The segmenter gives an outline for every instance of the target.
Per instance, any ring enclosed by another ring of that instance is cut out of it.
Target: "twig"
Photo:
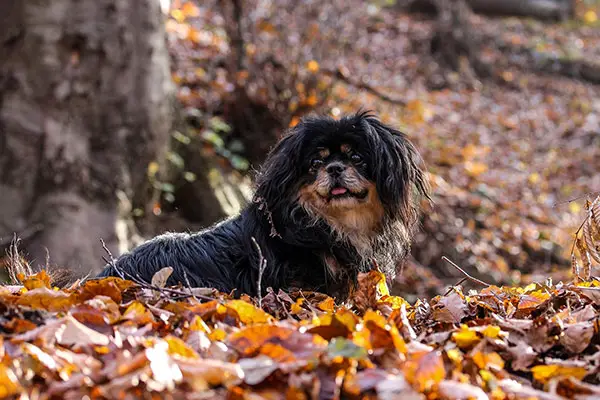
[[[251,236],[251,239],[257,250],[259,258],[259,262],[258,269],[259,267],[258,276],[257,288],[258,294],[258,305],[262,310],[262,277],[263,273],[266,268],[267,260],[263,256],[262,251],[255,238]]]
[[[596,191],[594,192],[590,192],[574,198],[567,200],[559,202],[554,203],[552,206],[553,208],[559,205],[570,203],[581,199],[586,197],[590,195],[593,195],[600,194],[600,191]]]
[[[446,256],[442,256],[442,259],[448,262],[449,263],[463,274],[465,275],[466,279],[468,279],[472,281],[480,284],[487,287],[491,286],[491,285],[483,281],[472,276],[465,271],[452,261],[448,258]]]
[[[184,278],[186,282],[187,287],[190,292],[191,295],[192,293],[192,297],[197,301],[200,302],[198,298],[196,296],[192,291],[192,287],[188,278],[188,277],[187,273],[185,269],[183,269]]]
[[[324,74],[331,76],[340,80],[349,85],[354,87],[358,89],[364,90],[386,102],[393,104],[405,106],[407,104],[405,100],[391,97],[382,92],[376,88],[367,84],[363,82],[356,82],[352,80],[346,76],[339,70],[323,70]]]
[[[167,293],[176,295],[182,298],[194,297],[198,302],[201,299],[205,301],[212,301],[216,299],[207,296],[197,295],[193,294],[190,287],[190,293],[186,293],[175,289],[163,288],[153,285],[143,280],[139,274],[134,276],[128,272],[123,270],[118,267],[112,254],[105,244],[102,238],[101,241],[104,249],[111,259],[107,261],[105,257],[102,258],[112,266],[121,279],[129,279],[139,286],[143,288],[151,289],[160,293],[167,292]],[[185,279],[187,280],[187,277],[184,272]]]
[[[163,287],[163,288],[150,284],[143,280],[138,273],[135,278],[130,274],[124,271],[128,276],[135,279],[130,279],[140,286],[157,291],[161,292],[162,291],[180,296],[182,298],[193,297],[197,299],[195,300],[201,299],[205,301],[213,301],[217,299],[206,296],[200,295],[195,295],[191,293],[187,293],[179,290]]]
[[[469,278],[464,277],[463,278],[449,288],[448,291],[443,295],[446,296],[455,288],[460,285],[468,279]]]
[[[104,261],[111,265],[111,266],[117,273],[121,279],[125,279],[123,272],[120,268],[118,268],[116,264],[116,260],[113,256],[111,252],[106,245],[103,239],[101,237],[100,239],[103,248],[109,257],[109,261],[108,259],[107,261],[105,257],[102,257]]]

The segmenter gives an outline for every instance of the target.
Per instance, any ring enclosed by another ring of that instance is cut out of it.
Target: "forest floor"
[[[549,57],[578,57],[598,61],[600,32],[574,23],[544,24],[530,20],[474,18],[484,40],[483,56],[499,73],[478,83],[459,74],[451,75],[451,89],[431,90],[426,43],[434,22],[425,16],[405,15],[386,9],[374,9],[362,2],[344,1],[349,17],[330,20],[323,14],[319,44],[334,42],[330,59],[314,38],[304,43],[293,35],[296,21],[285,10],[265,8],[251,13],[264,35],[254,36],[256,50],[281,55],[286,41],[274,43],[271,36],[287,26],[302,62],[297,63],[313,75],[328,69],[343,69],[346,79],[332,81],[331,91],[324,99],[295,86],[301,100],[335,116],[365,108],[375,109],[384,121],[400,125],[420,148],[431,172],[435,206],[427,211],[412,260],[396,283],[397,297],[388,288],[383,274],[375,270],[362,274],[349,302],[338,305],[332,297],[312,292],[268,292],[263,298],[235,298],[209,288],[163,287],[172,269],[159,270],[151,284],[117,278],[91,279],[59,289],[45,271],[29,273],[18,256],[12,259],[17,285],[0,286],[0,398],[347,399],[591,399],[600,397],[600,279],[572,280],[568,259],[574,232],[585,217],[585,197],[600,189],[600,87],[555,73],[541,72],[533,61],[546,63]],[[168,28],[175,59],[174,77],[187,112],[208,114],[214,129],[198,131],[210,150],[243,171],[244,163],[222,144],[218,133],[230,131],[218,117],[223,95],[232,89],[221,64],[229,51],[223,32],[224,20],[207,5],[202,8],[186,3],[173,10]],[[475,291],[449,285],[457,280],[440,258],[445,254],[470,273],[486,278]],[[600,204],[586,226],[600,236]],[[515,52],[500,51],[501,41],[531,50]],[[318,13],[330,5],[316,2]],[[174,154],[168,155],[173,163],[180,163]]]
[[[305,68],[314,73],[335,69],[359,84],[348,84],[348,80],[330,80],[331,90],[326,98],[304,100],[319,105],[319,111],[337,116],[363,108],[375,110],[384,121],[401,127],[420,148],[432,176],[434,207],[427,210],[422,232],[417,237],[412,260],[398,279],[396,289],[409,297],[436,293],[462,276],[441,258],[444,254],[466,270],[490,282],[520,284],[553,276],[557,279],[568,279],[572,237],[585,215],[585,199],[592,199],[600,188],[600,85],[552,71],[552,64],[566,59],[600,63],[600,31],[591,14],[585,15],[587,22],[544,23],[533,19],[472,17],[480,42],[482,60],[495,68],[493,75],[474,82],[462,73],[449,73],[449,86],[438,91],[431,88],[429,38],[436,22],[430,15],[409,14],[363,2],[342,5],[340,18],[331,15],[341,10],[326,6],[316,11],[308,6],[266,7],[246,23],[252,54],[267,53],[291,67]],[[199,8],[185,2],[172,12],[168,26],[175,63],[174,76],[179,85],[179,98],[190,108],[218,109],[219,97],[232,88],[224,72],[217,67],[198,68],[203,60],[212,64],[230,51],[223,29],[224,21],[211,5]],[[300,22],[303,11],[307,19],[319,15],[318,22]],[[365,90],[360,83],[376,89],[382,96]]]

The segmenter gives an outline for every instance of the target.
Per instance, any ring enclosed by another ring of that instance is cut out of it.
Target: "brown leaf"
[[[161,288],[165,287],[166,284],[168,279],[172,274],[173,272],[173,268],[171,267],[165,267],[156,272],[153,276],[151,282],[152,285]]]
[[[468,308],[463,298],[457,293],[454,291],[447,296],[442,297],[433,309],[433,319],[439,322],[458,323],[467,315]]]
[[[560,342],[570,353],[578,354],[584,351],[589,345],[595,333],[593,322],[583,322],[567,325],[560,337]]]

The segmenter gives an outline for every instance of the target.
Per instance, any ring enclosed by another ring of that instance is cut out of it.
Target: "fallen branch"
[[[457,286],[461,284],[467,280],[470,280],[477,283],[487,287],[491,286],[491,285],[479,279],[472,276],[465,271],[461,268],[455,263],[445,256],[442,256],[442,259],[450,264],[464,275],[465,275],[465,277],[455,284],[447,291],[445,295],[449,294],[452,289]]]
[[[329,76],[342,81],[348,85],[367,92],[373,95],[386,102],[393,104],[405,106],[407,104],[405,100],[399,98],[395,98],[388,95],[382,92],[378,89],[366,83],[362,82],[358,82],[351,79],[347,76],[339,69],[333,70],[322,70],[325,75]]]

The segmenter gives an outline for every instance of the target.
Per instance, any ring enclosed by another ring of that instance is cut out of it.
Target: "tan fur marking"
[[[380,200],[374,183],[367,181],[352,168],[348,168],[346,180],[350,184],[346,187],[351,191],[358,192],[368,188],[368,195],[364,200],[350,197],[329,201],[325,199],[330,188],[328,175],[321,170],[317,176],[315,182],[302,188],[299,192],[299,202],[308,212],[323,219],[337,232],[342,236],[348,238],[359,251],[368,251],[370,247],[370,239],[379,228],[384,216],[384,208]]]
[[[351,151],[352,149],[350,145],[348,144],[342,144],[340,148],[340,149],[342,153],[347,153]]]
[[[321,148],[323,149],[319,149],[319,153],[320,157],[324,159],[330,155],[330,153],[329,149],[325,148]]]

